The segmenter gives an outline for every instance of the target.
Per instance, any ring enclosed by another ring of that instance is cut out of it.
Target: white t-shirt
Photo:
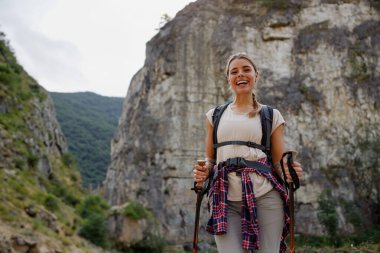
[[[223,113],[218,128],[217,135],[218,143],[226,141],[250,141],[259,144],[261,143],[262,133],[262,127],[259,113],[251,119],[247,113],[241,113],[233,111],[230,103]],[[217,148],[217,159],[216,163],[227,160],[228,158],[241,157],[253,161],[266,157],[265,153],[259,149],[253,148],[243,145],[228,145]],[[229,186],[227,199],[231,201],[241,201],[242,195],[241,177],[237,176],[236,173],[228,173]],[[252,179],[254,193],[256,197],[259,197],[270,191],[273,188],[270,182],[264,177],[260,176],[255,173],[250,173],[251,181]],[[280,112],[274,108],[273,113],[272,134],[276,128],[285,122]],[[213,125],[212,118],[214,110],[213,108],[206,113],[207,120]]]

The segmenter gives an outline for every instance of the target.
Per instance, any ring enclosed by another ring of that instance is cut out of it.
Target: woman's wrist
[[[206,162],[207,162],[213,165],[217,164],[216,163],[215,159],[207,158],[208,157],[205,158]]]
[[[282,176],[282,171],[281,166],[279,161],[273,164],[273,166],[274,168],[276,173],[280,176]]]
[[[208,175],[207,178],[211,178],[210,177],[213,173],[213,168],[215,164],[215,160],[214,159],[206,158],[205,157],[206,163],[206,167],[208,171]]]

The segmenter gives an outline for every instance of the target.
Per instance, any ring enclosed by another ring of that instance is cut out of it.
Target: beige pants
[[[284,224],[284,219],[283,202],[278,192],[272,189],[270,192],[256,199],[257,212],[260,231],[259,235],[260,245],[260,250],[254,251],[256,253],[279,253],[281,237]],[[241,218],[241,201],[228,201],[228,212],[227,216],[228,222],[227,233],[223,235],[216,235],[215,239],[219,253],[242,253],[249,252],[242,249]]]

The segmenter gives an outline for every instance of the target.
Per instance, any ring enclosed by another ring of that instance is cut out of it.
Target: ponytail
[[[256,98],[256,94],[252,91],[253,106],[252,111],[248,114],[250,118],[256,116],[259,110],[259,104]]]

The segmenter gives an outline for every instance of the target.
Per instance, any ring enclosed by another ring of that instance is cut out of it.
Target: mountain
[[[53,104],[48,92],[39,85],[32,77],[28,75],[17,61],[4,34],[0,30],[0,202],[0,253],[13,252],[17,253],[26,252],[76,252],[81,253],[88,252],[103,253],[107,251],[88,243],[91,241],[100,246],[106,247],[105,218],[105,213],[108,207],[104,199],[94,196],[90,196],[81,186],[81,176],[72,156],[68,151],[65,139],[55,115]],[[95,213],[96,208],[96,216],[88,216]],[[96,228],[92,225],[96,221]],[[89,201],[93,202],[90,207]]]
[[[380,226],[380,131],[380,85],[379,81],[380,33],[379,1],[356,0],[352,1],[333,1],[327,0],[305,1],[297,0],[287,1],[199,0],[188,5],[163,27],[147,44],[145,64],[132,79],[125,101],[119,126],[112,141],[111,161],[104,186],[106,197],[112,205],[119,206],[128,201],[137,201],[154,212],[160,221],[161,229],[168,240],[182,244],[192,241],[196,195],[189,190],[193,186],[192,167],[197,159],[204,158],[205,114],[208,110],[227,101],[231,97],[224,73],[224,67],[229,56],[234,53],[245,52],[252,56],[257,65],[261,75],[256,87],[259,100],[280,110],[286,121],[285,143],[288,148],[297,149],[305,172],[305,178],[302,187],[297,191],[296,232],[303,236],[361,236]],[[202,208],[200,238],[205,241],[212,241],[212,237],[206,236],[205,229],[208,213],[204,204]],[[378,236],[368,240],[379,243]],[[128,230],[120,225],[115,231]]]
[[[49,92],[52,98],[54,103],[58,121],[66,138],[68,145],[68,149],[75,157],[79,166],[83,183],[85,187],[95,187],[100,185],[105,178],[106,171],[110,161],[110,142],[117,127],[119,118],[122,111],[123,98],[113,97],[106,97],[89,92],[69,93],[65,93]]]

